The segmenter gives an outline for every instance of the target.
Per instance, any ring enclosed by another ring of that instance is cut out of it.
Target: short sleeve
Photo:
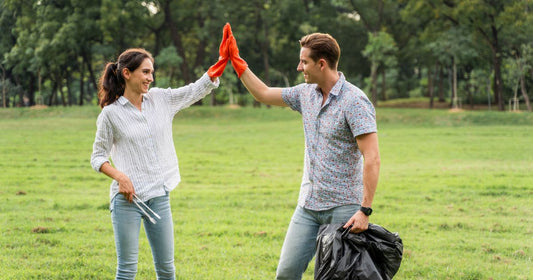
[[[362,94],[358,95],[353,99],[351,101],[345,110],[345,117],[354,137],[361,135],[370,133],[377,132],[376,115],[375,108],[363,92]]]
[[[294,87],[284,88],[282,91],[282,98],[283,100],[291,109],[299,112],[302,113],[301,99],[301,95],[303,87],[302,85],[299,85]]]

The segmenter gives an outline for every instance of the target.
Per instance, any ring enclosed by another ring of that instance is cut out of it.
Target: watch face
[[[372,213],[372,208],[365,207],[361,207],[360,210],[367,216],[371,215]]]

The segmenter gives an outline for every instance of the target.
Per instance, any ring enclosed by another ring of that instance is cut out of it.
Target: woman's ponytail
[[[101,76],[99,81],[99,85],[98,98],[100,107],[102,108],[112,103],[124,94],[124,81],[121,76],[121,74],[118,70],[118,63],[107,63]]]

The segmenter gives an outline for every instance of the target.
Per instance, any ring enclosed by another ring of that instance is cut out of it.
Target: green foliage
[[[161,83],[159,78],[156,84],[160,87],[178,87],[179,83],[177,82],[183,83],[183,81],[179,81],[176,74],[179,70],[179,66],[184,60],[178,55],[175,47],[171,45],[161,50],[161,51],[154,59],[156,60],[157,74],[164,77],[161,79],[165,82]]]
[[[443,110],[398,109],[378,108],[377,112],[382,166],[379,184],[373,206],[371,221],[399,233],[404,243],[404,258],[396,279],[529,279],[533,273],[531,235],[532,231],[533,157],[530,147],[533,130],[533,114],[492,112],[450,112]],[[304,141],[300,115],[286,108],[267,109],[210,107],[201,106],[187,109],[179,113],[174,122],[173,133],[183,181],[170,195],[174,219],[177,279],[273,279],[280,251],[289,220],[296,203],[301,178]],[[0,110],[0,153],[2,157],[0,179],[0,263],[0,279],[108,279],[113,277],[116,261],[112,227],[108,209],[108,178],[91,170],[89,161],[99,107],[18,109]],[[148,243],[141,230],[138,279],[151,279],[155,276]],[[303,279],[313,279],[311,263]]]
[[[231,23],[243,57],[255,73],[271,86],[289,86],[302,82],[301,75],[295,70],[298,62],[299,38],[311,32],[331,33],[340,44],[342,51],[339,68],[348,79],[362,88],[369,86],[369,90],[381,87],[381,99],[407,97],[411,91],[426,95],[429,86],[421,87],[420,80],[428,80],[428,84],[443,84],[443,91],[450,91],[448,81],[454,60],[458,66],[458,82],[479,88],[486,85],[467,80],[473,70],[495,73],[491,75],[492,85],[503,85],[492,89],[492,94],[506,98],[512,94],[513,85],[499,75],[498,59],[515,58],[513,52],[522,55],[522,45],[531,45],[533,30],[532,2],[527,0],[483,1],[364,0],[306,1],[293,0],[283,1],[236,0],[210,1],[173,0],[147,1],[126,0],[122,1],[77,1],[34,1],[0,0],[0,29],[4,31],[0,36],[0,64],[4,74],[0,83],[11,86],[3,100],[9,106],[21,106],[26,98],[30,104],[65,105],[95,103],[97,77],[106,62],[114,61],[123,50],[132,47],[142,47],[152,52],[159,67],[156,76],[163,85],[175,87],[194,81],[216,61],[223,25],[227,22]],[[246,92],[237,78],[221,84],[221,92]],[[532,81],[530,77],[524,81],[526,90],[532,87]],[[377,38],[369,43],[368,33],[376,34]],[[221,98],[220,102],[230,102],[230,98]],[[429,75],[441,70],[444,75]],[[378,38],[386,32],[385,42]]]
[[[375,34],[371,33],[368,33],[368,43],[363,51],[363,55],[369,58],[373,62],[384,65],[389,66],[395,66],[394,57],[397,51],[396,42],[395,44],[394,40],[391,35],[384,31],[380,31]]]

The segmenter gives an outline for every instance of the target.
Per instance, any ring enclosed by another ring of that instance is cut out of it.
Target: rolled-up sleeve
[[[103,110],[98,117],[97,122],[97,129],[94,143],[93,144],[93,151],[91,157],[91,166],[95,171],[100,172],[100,168],[104,163],[109,161],[110,150],[111,150],[113,143],[113,138],[112,129],[107,116]]]
[[[218,87],[220,83],[218,77],[213,83],[209,77],[206,72],[202,77],[195,82],[179,88],[173,89],[170,88],[164,91],[172,113],[175,114],[181,110],[190,106],[203,98],[207,95],[214,89]]]

